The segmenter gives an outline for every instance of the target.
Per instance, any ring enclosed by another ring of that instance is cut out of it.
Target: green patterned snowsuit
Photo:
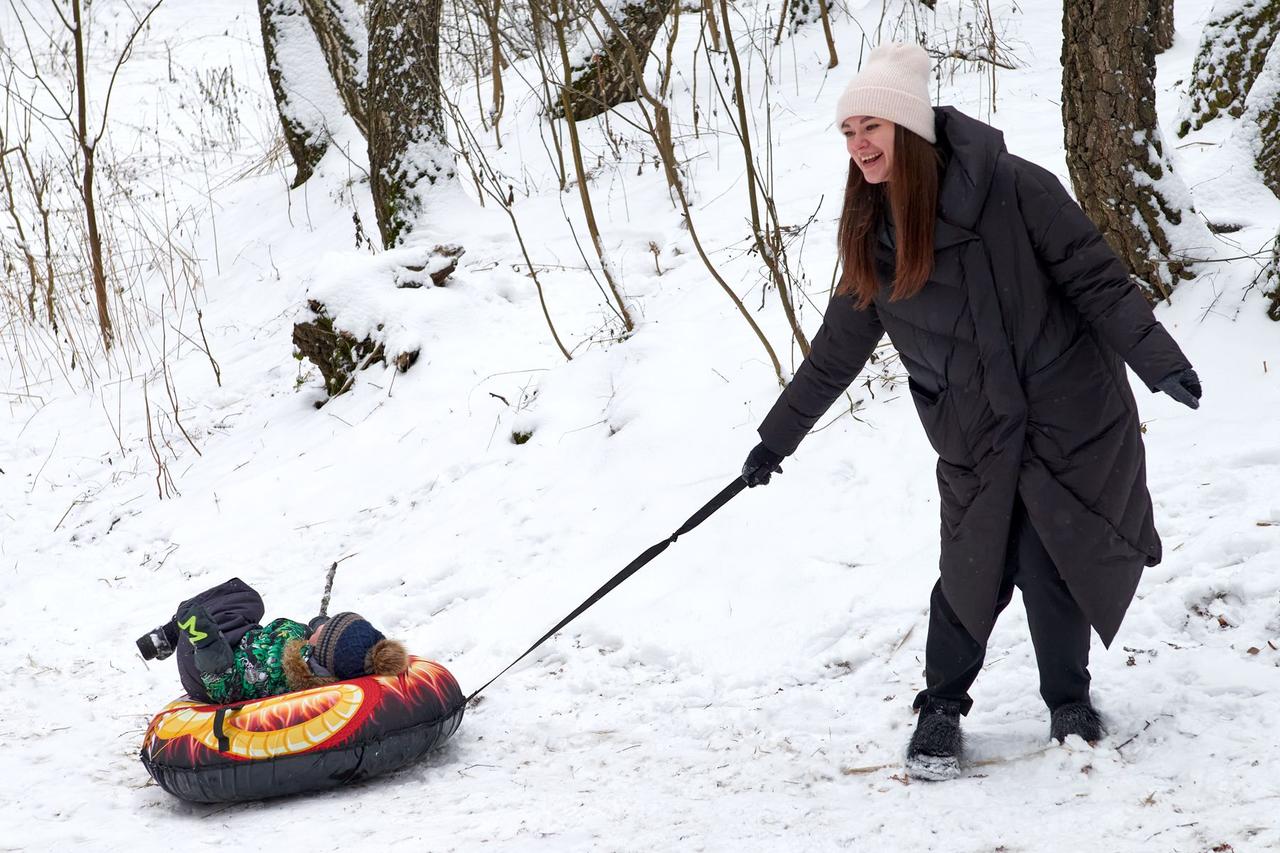
[[[280,617],[262,628],[251,628],[244,635],[234,649],[234,665],[221,673],[200,673],[200,677],[212,703],[223,704],[268,697],[288,692],[292,689],[287,682],[284,666],[285,646],[292,641],[305,641],[309,635],[308,625]],[[313,646],[303,643],[299,651],[304,661],[309,660]]]

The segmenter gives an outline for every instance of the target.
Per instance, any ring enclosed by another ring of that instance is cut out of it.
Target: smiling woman
[[[1016,586],[1021,589],[1054,738],[1076,735],[1092,743],[1103,736],[1102,724],[1090,701],[1090,627],[1109,645],[1115,637],[1145,567],[1161,562],[1161,543],[1154,524],[1137,409],[1124,368],[1126,362],[1152,391],[1162,390],[1194,409],[1200,395],[1198,377],[1100,234],[1051,173],[1006,151],[1001,132],[950,107],[930,106],[930,59],[918,45],[890,44],[877,47],[839,99],[835,118],[851,157],[838,235],[843,274],[806,359],[758,429],[761,439],[742,470],[748,485],[763,485],[858,374],[885,332],[901,356],[924,431],[938,456],[937,473],[941,513],[940,578],[933,591],[925,653],[925,687],[914,700],[920,718],[908,749],[908,772],[921,779],[947,779],[961,772],[960,716],[970,710],[969,688],[982,668],[988,635]]]

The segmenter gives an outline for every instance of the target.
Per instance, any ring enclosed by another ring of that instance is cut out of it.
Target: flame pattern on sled
[[[435,662],[411,657],[408,671],[396,677],[371,676],[229,706],[202,704],[184,698],[171,703],[153,718],[144,737],[140,759],[163,789],[180,798],[200,802],[223,802],[256,799],[333,787],[405,766],[445,741],[460,725],[466,700],[451,672]]]

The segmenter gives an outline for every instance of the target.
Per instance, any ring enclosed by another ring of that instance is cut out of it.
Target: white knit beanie
[[[847,86],[837,102],[836,127],[851,116],[875,116],[901,125],[932,143],[936,142],[934,119],[929,90],[931,62],[927,52],[917,44],[886,43],[875,47],[870,53],[862,69]]]

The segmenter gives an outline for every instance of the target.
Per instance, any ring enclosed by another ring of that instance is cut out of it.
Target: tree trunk
[[[81,0],[72,0],[72,5],[77,108],[77,140],[83,159],[83,171],[80,189],[85,207],[86,223],[90,254],[90,263],[100,330],[105,348],[109,350],[114,343],[114,330],[110,316],[100,234],[97,221],[94,187],[94,171],[95,151],[88,124],[88,118],[86,69],[81,11]]]
[[[424,209],[425,195],[431,185],[456,179],[455,160],[447,145],[439,79],[439,38],[443,0],[369,0],[368,111],[368,145],[373,200],[384,247],[389,248],[402,243]]]
[[[296,89],[289,79],[296,75],[305,76],[309,69],[285,68],[280,60],[280,46],[293,47],[300,38],[311,38],[311,29],[300,0],[257,0],[268,75],[286,143],[296,167],[292,188],[298,187],[308,179],[328,148],[329,138],[322,115],[313,102],[290,96]]]
[[[1194,63],[1186,99],[1177,124],[1179,137],[1200,128],[1224,111],[1237,119],[1243,112],[1245,98],[1262,68],[1267,52],[1280,34],[1280,0],[1220,0],[1214,5],[1210,20],[1202,32],[1200,49]]]
[[[1245,108],[1237,132],[1244,134],[1254,158],[1255,165],[1264,182],[1273,193],[1280,197],[1280,38],[1277,38],[1267,54],[1261,71],[1256,78],[1245,100]]]
[[[1174,0],[1149,0],[1151,4],[1151,26],[1155,41],[1155,49],[1158,54],[1171,48],[1174,42],[1175,34],[1174,11]]]
[[[721,51],[721,45],[719,28],[716,21],[715,4],[715,0],[702,0],[703,4],[703,18],[711,36],[711,49],[717,53]]]
[[[1149,6],[1125,0],[1097,0],[1091,3],[1064,3],[1062,63],[1063,67],[1063,113],[1068,169],[1080,204],[1151,297],[1166,297],[1179,280],[1192,277],[1183,264],[1157,261],[1168,257],[1173,247],[1168,231],[1193,211],[1182,209],[1177,199],[1188,198],[1186,189],[1172,173],[1158,126],[1153,85],[1155,42],[1148,25]]]
[[[828,69],[835,68],[839,61],[831,25],[829,8],[827,0],[818,0],[821,20],[823,25],[825,39],[827,44],[829,55]]]
[[[487,26],[490,42],[491,62],[492,100],[490,119],[495,131],[495,136],[500,147],[501,140],[497,129],[503,113],[505,102],[502,75],[502,71],[504,63],[502,51],[500,18],[501,14],[501,0],[490,0],[490,3],[481,3],[481,14]]]
[[[369,134],[367,111],[367,86],[368,82],[366,48],[372,42],[360,7],[365,4],[356,0],[300,0],[320,45],[328,70],[346,110],[366,138]],[[368,13],[372,15],[372,4]]]
[[[565,116],[565,100],[576,120],[598,116],[616,105],[637,99],[637,86],[626,55],[626,44],[628,40],[641,57],[647,56],[662,24],[671,9],[674,0],[604,0],[609,16],[593,15],[584,42],[578,44],[575,53],[586,47],[587,58],[571,63],[571,80],[564,88],[560,102],[553,106],[553,113],[558,119]]]

